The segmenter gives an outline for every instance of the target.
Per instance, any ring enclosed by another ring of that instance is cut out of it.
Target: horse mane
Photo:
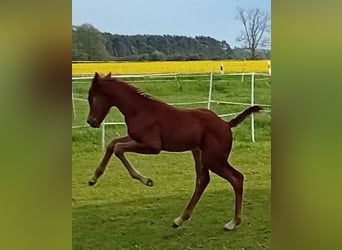
[[[150,99],[148,100],[158,101],[159,101],[159,100],[147,93],[138,88],[134,87],[130,85],[129,86],[133,88],[134,88],[137,93],[145,98]]]
[[[112,81],[113,81],[120,84],[123,87],[131,92],[132,92],[138,95],[139,96],[146,98],[146,99],[158,102],[162,102],[159,100],[147,93],[137,87],[133,86],[128,83],[118,79],[119,78],[112,77],[112,78],[107,76],[101,79]]]

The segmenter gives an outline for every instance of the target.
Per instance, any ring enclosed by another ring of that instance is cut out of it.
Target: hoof
[[[181,225],[178,225],[174,222],[173,222],[172,226],[173,228],[177,228]]]
[[[182,225],[183,221],[184,220],[180,217],[182,216],[178,217],[173,221],[172,227],[175,228],[177,228]]]
[[[233,220],[224,225],[224,229],[228,231],[232,231],[233,230],[241,224],[239,222],[238,224]]]
[[[96,181],[92,180],[91,179],[88,183],[89,186],[94,186],[96,183]]]
[[[152,187],[153,185],[153,181],[150,179],[148,179],[146,183],[146,186]]]

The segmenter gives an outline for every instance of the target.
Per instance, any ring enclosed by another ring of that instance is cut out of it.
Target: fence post
[[[103,121],[102,125],[101,123],[102,134],[101,139],[101,143],[102,151],[104,151],[105,147],[105,121]]]
[[[76,115],[75,107],[74,98],[73,85],[74,85],[72,80],[72,102],[73,116],[75,119]]]
[[[213,80],[213,72],[211,72],[210,77],[209,93],[208,100],[208,109],[210,109],[211,105],[212,88]]]
[[[179,82],[177,78],[177,74],[175,74],[175,80],[178,88],[180,88],[180,86]]]
[[[245,75],[245,59],[243,60],[242,73],[242,77],[241,81],[244,82],[245,78],[244,79]]]
[[[255,74],[256,73],[252,72],[251,83],[251,106],[255,105],[254,104],[254,78]],[[252,112],[251,117],[251,130],[252,142],[255,142],[254,125],[254,115]]]
[[[271,62],[272,61],[268,60],[268,72],[270,76],[271,74]]]

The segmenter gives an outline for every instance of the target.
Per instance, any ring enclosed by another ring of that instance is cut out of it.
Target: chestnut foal
[[[99,127],[112,106],[117,107],[124,116],[128,131],[128,135],[114,140],[107,146],[106,152],[89,183],[90,186],[94,185],[103,173],[113,153],[117,156],[128,171],[132,178],[136,179],[148,186],[153,186],[153,181],[149,178],[142,175],[134,168],[126,158],[124,153],[129,152],[144,154],[159,154],[161,150],[173,152],[179,152],[191,150],[195,162],[196,182],[194,193],[183,214],[174,220],[173,226],[177,227],[190,218],[194,208],[210,180],[209,170],[225,179],[232,185],[235,195],[235,214],[233,219],[223,226],[226,230],[231,230],[241,223],[241,216],[244,176],[227,162],[232,146],[232,135],[231,128],[236,126],[252,113],[260,111],[261,106],[251,106],[229,122],[224,121],[213,112],[206,109],[179,109],[157,100],[124,82],[111,77],[110,73],[103,77],[96,72],[89,91],[88,98],[90,109],[87,121],[94,129]]]

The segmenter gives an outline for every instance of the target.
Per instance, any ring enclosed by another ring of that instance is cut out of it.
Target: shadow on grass
[[[270,189],[261,189],[245,190],[242,223],[240,227],[233,231],[224,231],[222,226],[232,218],[234,210],[234,197],[232,191],[224,190],[205,192],[197,206],[190,221],[175,229],[171,227],[173,219],[180,215],[187,203],[189,197],[184,197],[180,194],[160,197],[138,198],[123,202],[111,202],[99,205],[85,205],[73,208],[73,249],[270,249],[271,228]]]

